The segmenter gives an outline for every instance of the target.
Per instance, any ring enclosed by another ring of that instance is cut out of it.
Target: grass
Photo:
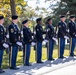
[[[9,60],[8,53],[7,55],[5,51],[4,53],[3,59],[2,68],[4,68],[5,69],[9,67],[9,61],[8,58]],[[23,63],[23,53],[24,52],[20,51],[18,53],[17,61],[17,65],[22,65]],[[33,46],[31,49],[30,62],[35,62],[35,50],[33,50]],[[46,47],[43,47],[42,52],[42,60],[46,60],[47,58],[47,51]],[[58,46],[55,46],[54,48],[53,57],[56,58],[58,57]],[[67,56],[69,55],[69,46],[66,46],[65,49],[64,55]],[[76,54],[76,51],[75,52]]]

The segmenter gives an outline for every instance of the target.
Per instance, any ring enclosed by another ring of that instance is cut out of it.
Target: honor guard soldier
[[[4,18],[1,14],[0,16],[0,73],[4,73],[5,71],[4,72],[1,68],[3,56],[4,50],[4,48],[2,44],[5,42],[5,34],[3,25],[4,21]]]
[[[64,55],[65,43],[66,31],[66,27],[67,29],[65,21],[65,16],[63,14],[61,17],[60,15],[60,20],[61,20],[58,25],[58,34],[59,46],[59,58],[63,58],[62,59],[64,58],[63,53]]]
[[[15,70],[20,69],[16,67],[16,62],[18,51],[18,45],[16,43],[19,39],[19,32],[18,34],[19,31],[17,27],[18,20],[18,16],[17,15],[13,15],[12,18],[12,22],[9,26],[8,28],[9,34],[9,38],[11,45],[12,43],[12,48],[10,52],[11,52],[10,59],[10,69],[14,69]]]
[[[70,15],[70,20],[68,24],[69,28],[69,32],[71,37],[70,44],[70,56],[75,56],[74,51],[76,43],[76,29],[75,16],[73,14],[71,17]]]
[[[25,20],[21,23],[24,25],[23,30],[23,39],[24,43],[23,56],[24,66],[31,66],[30,62],[29,64],[30,54],[31,47],[32,37],[32,33],[28,26],[28,20]]]
[[[37,47],[36,54],[36,62],[39,63],[44,63],[41,61],[42,55],[42,47],[43,35],[43,29],[41,25],[42,25],[42,18],[38,18],[36,21],[37,24],[35,28],[36,34]]]
[[[53,39],[55,35],[54,28],[52,24],[52,19],[51,18],[47,19],[47,23],[46,30],[47,31],[46,36],[49,36],[47,37],[49,41],[48,45],[48,49],[47,52],[48,50],[47,57],[48,55],[48,60],[54,60],[52,56],[53,56],[54,43],[55,41]]]

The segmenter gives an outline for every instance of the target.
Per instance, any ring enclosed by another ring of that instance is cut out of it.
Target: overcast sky
[[[55,4],[58,3],[56,2],[61,0],[56,0],[57,1],[51,0],[50,0],[46,2],[44,1],[46,0],[28,0],[28,6],[31,6],[34,10],[36,7],[37,6],[40,8],[44,7],[43,8],[47,9],[48,12],[49,12],[49,13],[53,11],[48,7],[51,5],[49,4]],[[40,10],[36,12],[38,13],[38,14],[42,12]],[[49,8],[48,10],[47,8]],[[25,1],[26,1],[27,0],[25,0]],[[39,2],[39,3],[38,4],[38,2]],[[44,15],[45,15],[45,14],[44,13]]]
[[[46,0],[39,0],[41,2],[39,3],[38,4],[38,0],[31,0],[32,1],[28,1],[28,5],[32,7],[33,8],[35,8],[37,6],[46,8],[49,7],[50,3],[51,2],[43,2]]]
[[[32,7],[32,8],[36,8],[34,7],[39,6],[41,9],[41,7],[48,8],[50,6],[50,2],[52,1],[51,5],[52,4],[55,4],[58,3],[56,2],[61,0],[56,0],[57,1],[51,0],[46,2],[44,1],[46,0],[28,0],[28,5]],[[40,3],[37,2],[39,1]]]

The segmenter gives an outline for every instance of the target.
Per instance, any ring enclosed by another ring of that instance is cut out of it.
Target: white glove
[[[44,42],[48,43],[49,41],[48,40],[44,40]]]
[[[23,35],[23,31],[21,31],[21,35]]]
[[[43,36],[43,39],[45,39],[45,36]]]
[[[20,41],[16,42],[17,45],[22,46],[22,42],[18,42]]]
[[[57,38],[53,37],[51,38],[56,42],[58,42]]]
[[[43,40],[42,45],[46,45],[46,42],[44,41]]]
[[[69,39],[69,37],[65,36],[64,37],[65,39]]]
[[[32,42],[31,45],[34,46],[37,44],[34,42]]]
[[[34,30],[34,34],[36,34],[36,32]]]
[[[5,43],[3,43],[3,47],[5,48],[9,48],[9,45]]]
[[[9,38],[9,35],[7,33],[6,38]]]

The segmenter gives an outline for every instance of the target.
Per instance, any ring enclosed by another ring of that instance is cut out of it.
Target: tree
[[[17,11],[17,7],[18,9],[18,10],[22,8],[20,7],[25,7],[27,4],[27,2],[23,0],[1,0],[0,3],[0,9],[1,9],[0,13],[2,13],[6,16],[10,16],[12,14],[13,15],[18,14],[19,11]],[[22,10],[21,9],[21,11],[22,11]],[[19,14],[20,14],[20,13],[19,12]]]
[[[76,0],[61,0],[59,3],[54,6],[55,7],[57,7],[53,9],[55,14],[56,15],[60,15],[58,14],[62,15],[61,14],[67,15],[69,12],[70,16],[71,14],[75,14],[76,16]]]
[[[24,9],[27,5],[27,2],[23,0],[0,0],[0,15],[4,15],[5,19],[5,21],[4,25],[6,26],[10,24],[11,20],[11,15],[13,15],[17,14],[19,17],[22,12],[23,10],[24,12],[23,7]]]
[[[15,0],[10,0],[10,4],[11,10],[12,15],[16,15],[16,9]]]
[[[51,0],[51,2],[49,8],[50,9],[52,9],[52,14],[54,15],[50,15],[48,16],[52,17],[54,25],[55,26],[58,24],[59,20],[59,16],[62,15],[66,15],[67,19],[70,14],[71,15],[76,15],[76,0],[59,0],[61,1],[57,0]],[[53,5],[53,2],[57,2],[55,3]],[[50,0],[45,0],[48,1]],[[67,20],[67,21],[68,21],[69,20]]]

